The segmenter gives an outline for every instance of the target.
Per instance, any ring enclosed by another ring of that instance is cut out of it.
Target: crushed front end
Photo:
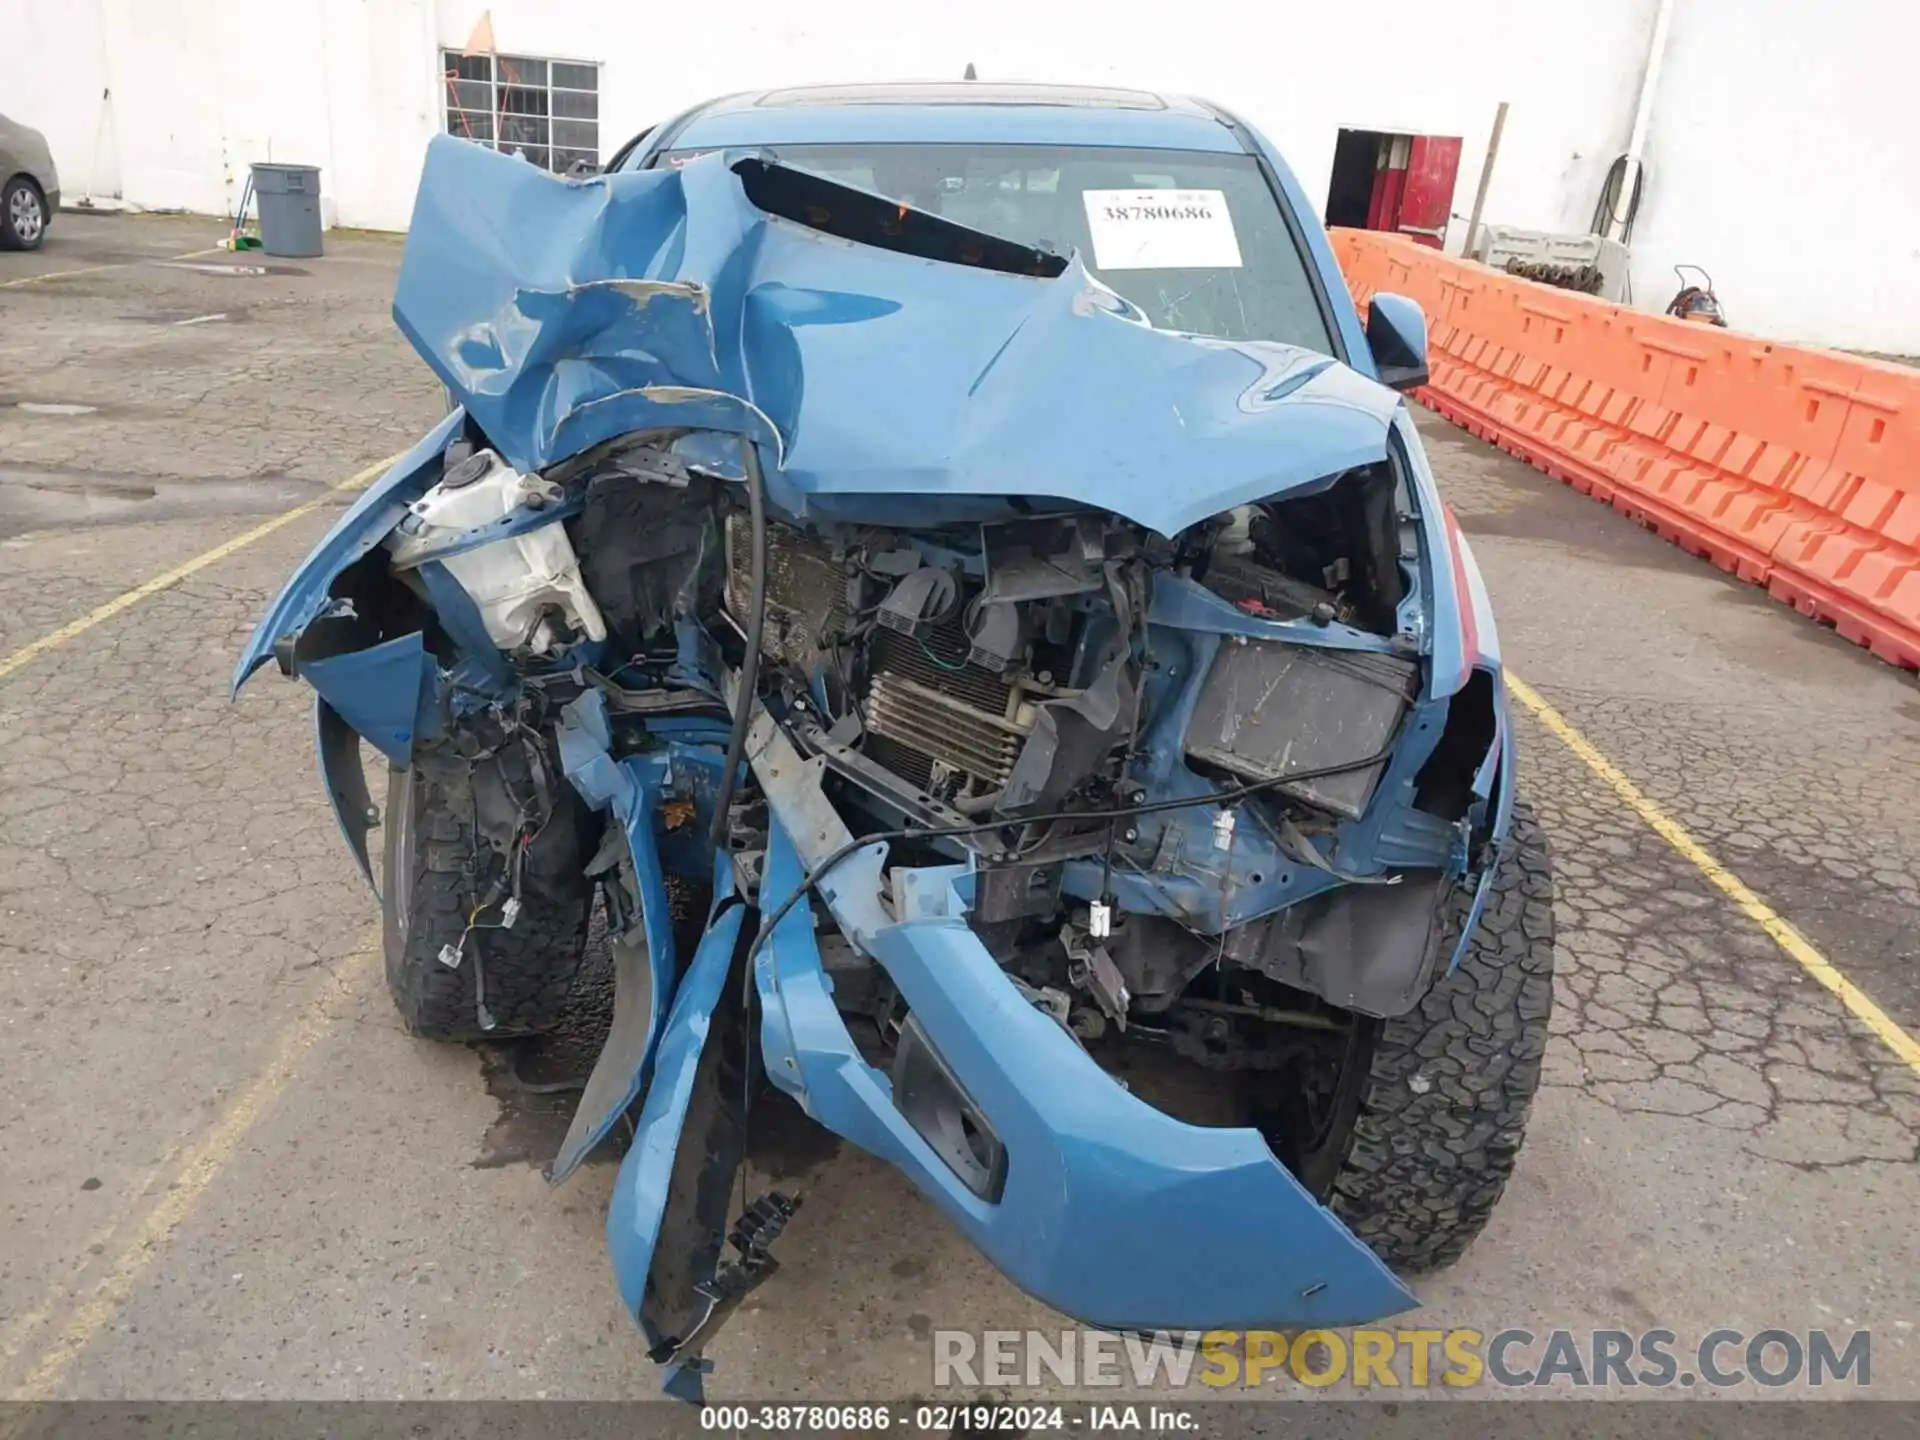
[[[620,1291],[676,1395],[697,1396],[708,1342],[743,1296],[767,1278],[797,1197],[767,1193],[733,1214],[754,1087],[779,1086],[814,1120],[895,1165],[1020,1287],[1084,1323],[1130,1330],[1357,1324],[1413,1303],[1390,1269],[1329,1210],[1309,1157],[1337,1096],[1316,1093],[1316,1065],[1358,1023],[1407,1014],[1455,962],[1483,897],[1511,797],[1492,623],[1396,395],[1320,354],[1154,331],[1081,269],[750,156],[569,184],[457,141],[432,146],[394,311],[409,337],[462,404],[335,527],[260,624],[235,685],[271,656],[316,689],[322,770],[350,844],[373,875],[363,738],[395,767],[384,833],[389,976],[415,1029],[449,1035],[538,1030],[578,961],[589,908],[604,910],[617,985],[612,1030],[551,1173],[559,1182],[625,1117],[633,1127],[607,1226]],[[1115,1056],[1142,1047],[1199,1067],[1233,1094],[1259,1093],[1234,1126],[1181,1120],[1109,1074]],[[706,916],[689,954],[674,935],[689,902]]]

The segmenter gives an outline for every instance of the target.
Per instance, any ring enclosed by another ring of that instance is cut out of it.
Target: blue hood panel
[[[1311,487],[1348,468],[1384,459],[1399,396],[1325,356],[1288,346],[1220,341],[1153,329],[1074,259],[1052,280],[930,259],[839,238],[757,209],[723,154],[671,169],[564,181],[508,156],[442,135],[430,142],[393,310],[398,325],[501,453],[522,472],[540,469],[610,438],[643,429],[702,428],[749,435],[767,450],[771,498],[790,513],[858,514],[863,496],[1023,497],[1099,506],[1168,536],[1234,505]]]

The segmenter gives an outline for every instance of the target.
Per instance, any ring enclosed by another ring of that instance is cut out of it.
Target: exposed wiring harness
[[[1115,821],[1203,806],[1231,804],[1282,786],[1366,769],[1390,759],[1394,746],[1391,741],[1380,750],[1362,759],[1304,770],[1201,795],[1132,804],[1100,810],[1061,811],[1021,818],[1021,824],[1038,824],[1062,821]],[[906,827],[863,835],[841,845],[808,870],[797,887],[764,921],[746,955],[745,966],[750,975],[756,957],[780,922],[837,864],[869,845],[882,842],[955,838],[1006,828],[1003,821],[936,827]]]
[[[541,785],[536,777],[534,798],[518,809],[511,858],[504,873],[496,877],[484,895],[472,907],[458,940],[442,945],[437,957],[440,963],[450,969],[459,969],[465,956],[469,939],[478,930],[512,930],[523,909],[521,895],[527,854],[551,823],[554,811],[550,805],[536,826],[530,819],[541,807]],[[484,958],[477,942],[472,950],[476,1016],[482,1030],[491,1032],[497,1024],[487,1005]],[[537,732],[518,720],[515,727],[532,741],[532,753],[537,756],[540,750]],[[500,906],[499,919],[483,923],[479,916],[497,902]],[[473,806],[471,823],[476,834],[481,830],[478,803]]]
[[[750,613],[744,638],[745,654],[740,670],[725,764],[716,796],[709,838],[714,849],[726,843],[731,804],[740,767],[744,759],[746,741],[757,689],[767,604],[767,571],[768,537],[763,477],[754,441],[743,436],[741,444],[743,466],[750,513],[751,539]]]

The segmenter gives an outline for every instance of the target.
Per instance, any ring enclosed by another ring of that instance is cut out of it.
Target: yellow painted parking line
[[[315,499],[295,507],[183,563],[106,602],[77,619],[7,655],[0,658],[0,680],[41,655],[81,635],[141,601],[168,588],[322,506],[326,499]],[[329,489],[334,492],[362,489],[400,457],[397,453],[376,462]]]
[[[95,265],[22,277],[0,283],[0,289],[21,287],[47,281],[154,263],[192,259],[226,253],[221,247],[217,246],[175,256],[157,257],[143,257],[133,260]]]
[[[348,959],[341,981],[310,1002],[278,1037],[270,1061],[235,1098],[212,1127],[190,1147],[158,1204],[141,1217],[96,1287],[77,1304],[11,1397],[17,1401],[36,1401],[50,1398],[86,1347],[112,1324],[147,1268],[163,1254],[199,1200],[239,1152],[254,1124],[295,1078],[301,1059],[335,1022],[335,1009],[356,1000],[378,968],[369,962],[376,949],[369,944]]]
[[[1920,1043],[1838,970],[1806,936],[1771,907],[1701,845],[1689,831],[1656,804],[1561,713],[1509,670],[1504,677],[1509,692],[1603,781],[1668,844],[1695,867],[1742,912],[1762,928],[1781,949],[1833,995],[1907,1065],[1920,1074]]]

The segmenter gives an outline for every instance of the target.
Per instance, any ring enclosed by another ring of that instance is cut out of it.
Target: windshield
[[[1153,326],[1224,339],[1278,341],[1332,354],[1332,346],[1307,267],[1254,157],[1187,151],[1011,145],[925,144],[848,144],[770,146],[780,160],[994,235],[1060,252],[1078,251],[1090,272],[1143,311]],[[705,150],[668,152],[663,163],[682,165]]]

